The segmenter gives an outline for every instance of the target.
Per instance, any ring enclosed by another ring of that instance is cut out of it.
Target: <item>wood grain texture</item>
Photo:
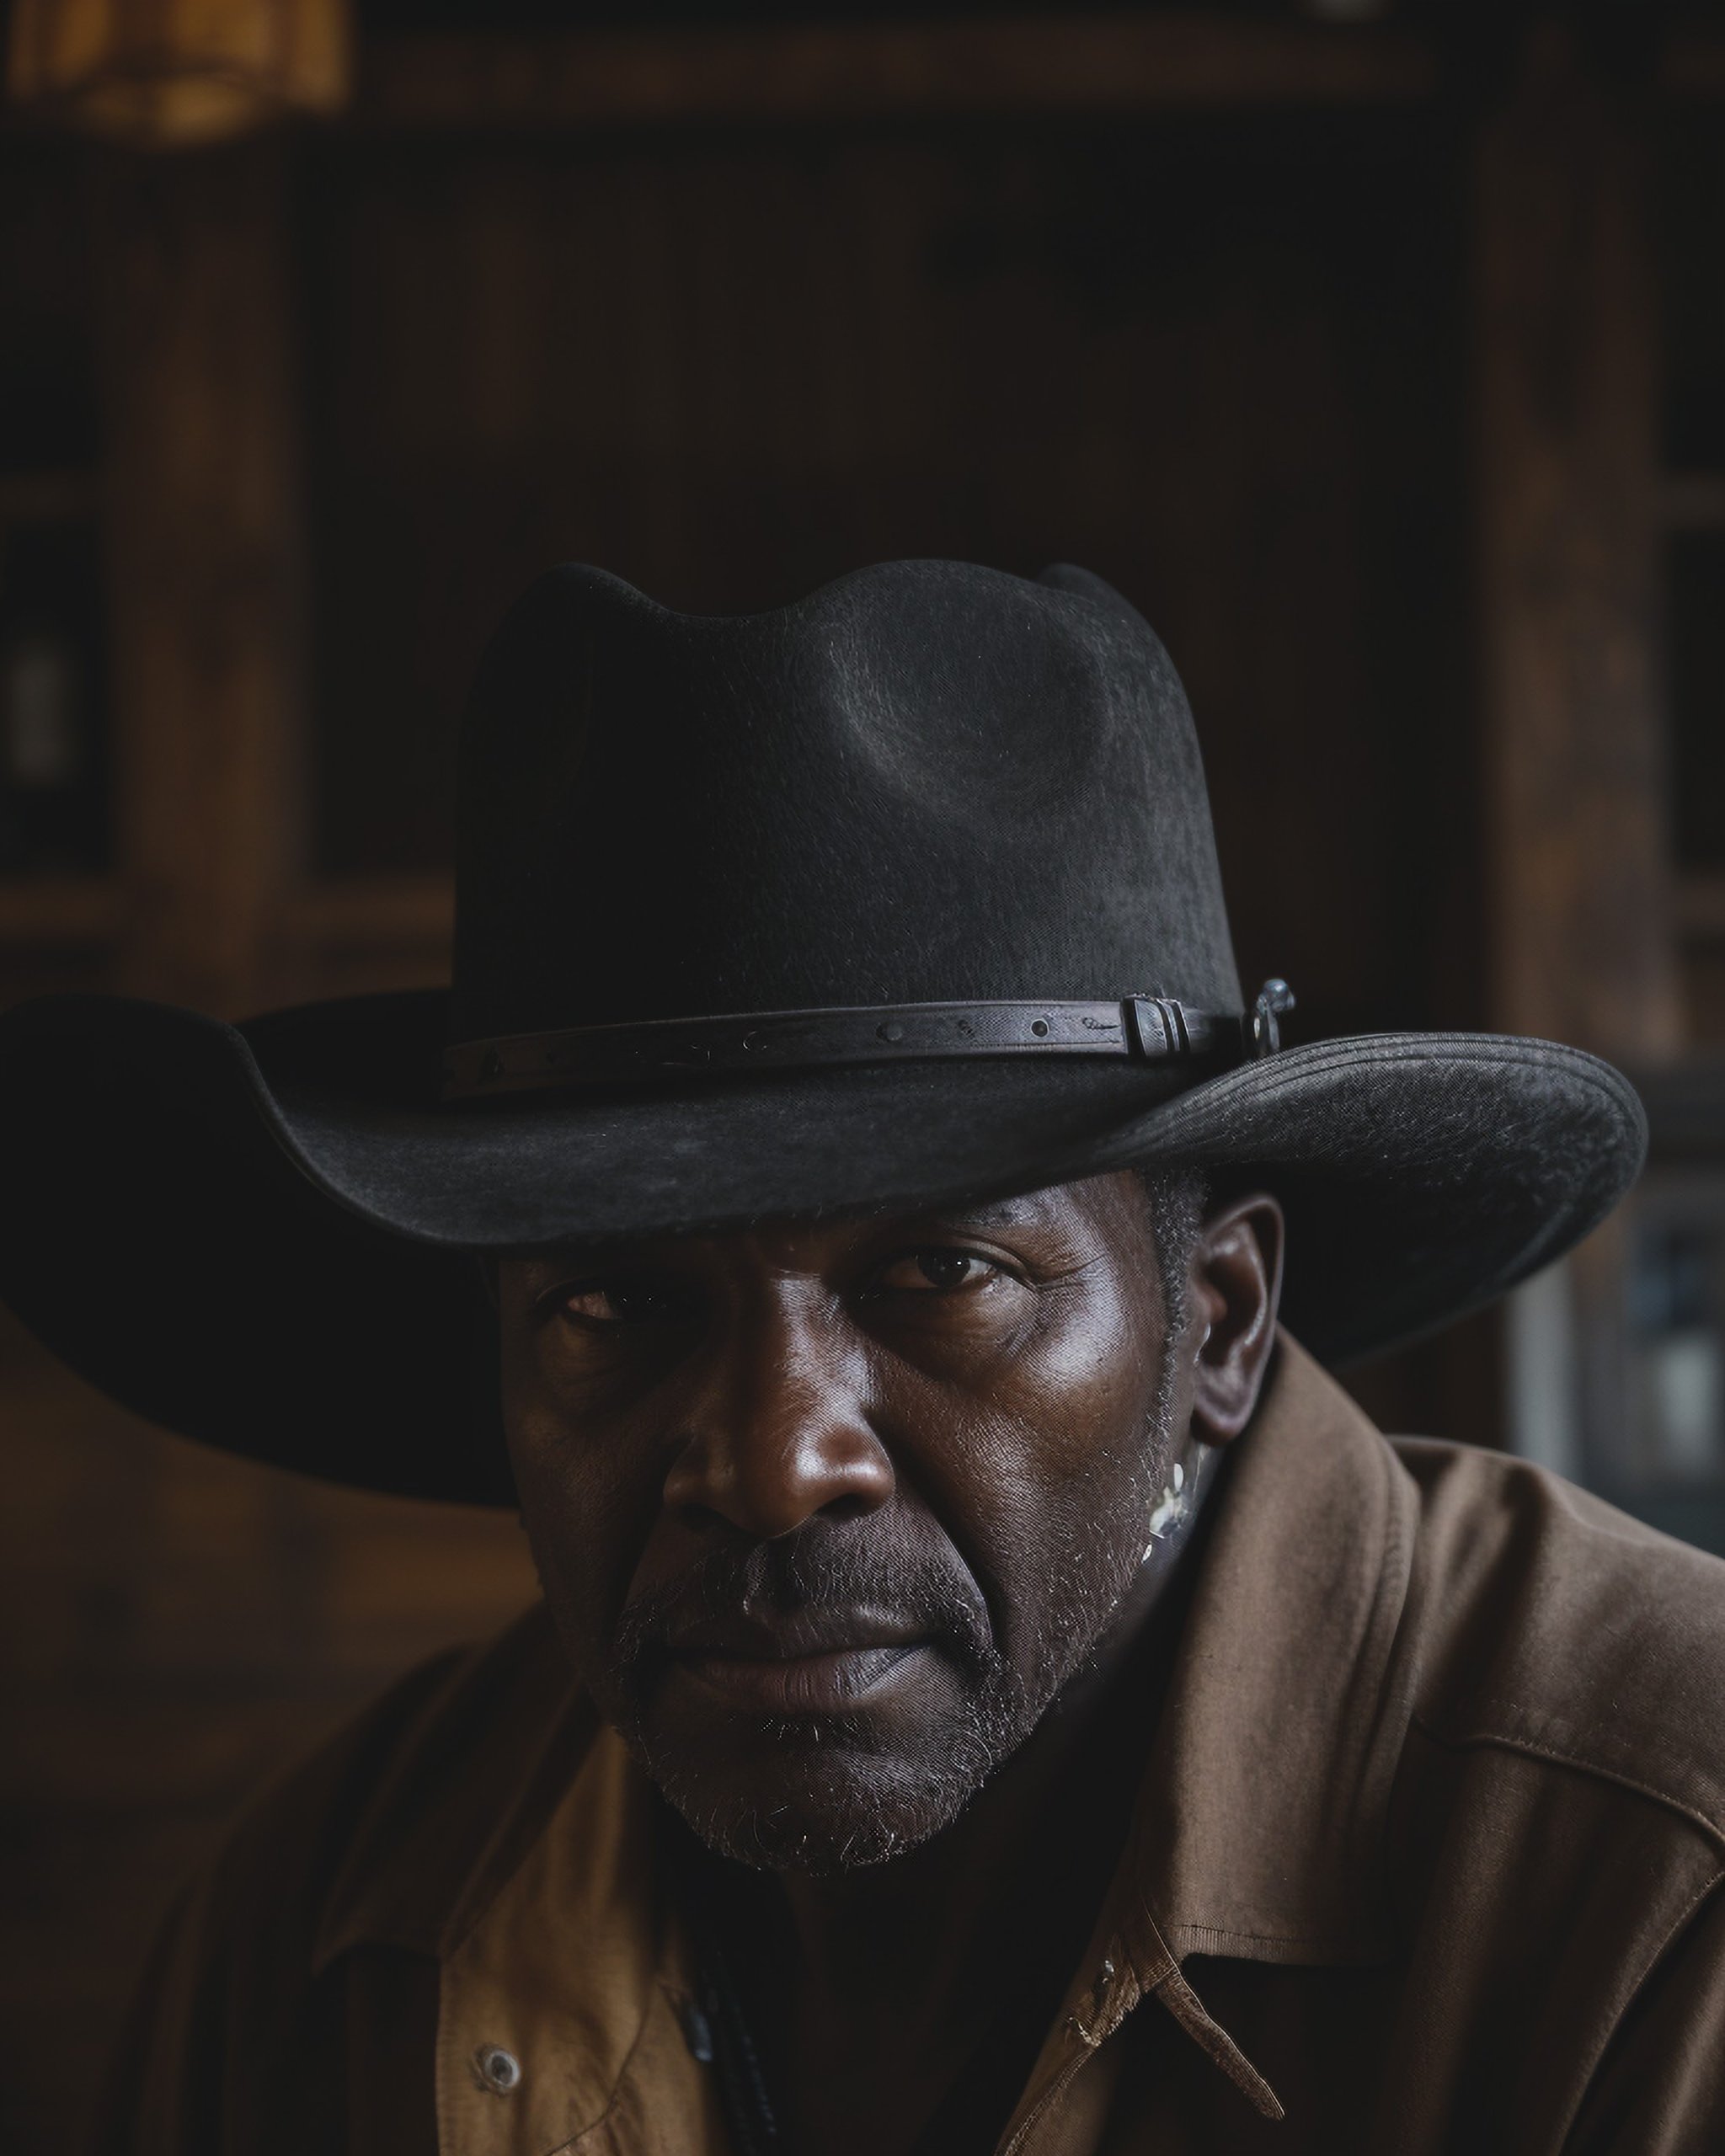
[[[269,910],[292,876],[301,851],[300,687],[303,561],[282,152],[270,144],[158,161],[114,157],[104,171],[100,260],[115,675],[115,767],[120,867],[128,893],[123,977],[139,990],[229,1016],[243,1008],[258,986],[259,944]]]
[[[1671,99],[1710,104],[1725,99],[1725,37],[1716,29],[1696,24],[1675,27],[1663,40],[1658,60],[1658,81],[1660,90]]]
[[[1634,1062],[1673,1053],[1681,1039],[1680,1001],[1671,943],[1663,703],[1658,659],[1656,320],[1642,129],[1610,88],[1591,78],[1554,25],[1531,40],[1520,89],[1482,136],[1476,169],[1476,458],[1483,715],[1490,824],[1494,1017],[1506,1028],[1553,1037]]]
[[[60,1369],[0,1310],[0,1430],[8,1494],[0,1523],[0,2147],[52,2156],[77,2147],[80,2121],[152,1935],[179,1884],[212,1847],[238,1804],[403,1668],[441,1647],[492,1632],[531,1598],[533,1577],[513,1517],[366,1498],[230,1460],[143,1426]]]

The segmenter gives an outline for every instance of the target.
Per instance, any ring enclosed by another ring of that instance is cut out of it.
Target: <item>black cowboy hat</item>
[[[564,567],[540,580],[508,616],[483,661],[464,728],[453,988],[315,1005],[232,1027],[182,1011],[108,998],[51,999],[0,1019],[0,1292],[56,1353],[136,1412],[189,1435],[347,1482],[418,1494],[507,1500],[490,1317],[473,1253],[1025,1189],[1138,1164],[1191,1163],[1274,1190],[1290,1220],[1284,1315],[1311,1350],[1336,1361],[1438,1327],[1558,1256],[1605,1215],[1637,1171],[1645,1126],[1627,1081],[1581,1052],[1535,1040],[1452,1034],[1367,1035],[1277,1051],[1278,983],[1248,1006],[1235,974],[1199,756],[1184,695],[1160,643],[1117,593],[1079,569],[1052,568],[1034,583],[966,564],[912,561],[860,571],[779,611],[731,619],[677,615],[595,569]]]

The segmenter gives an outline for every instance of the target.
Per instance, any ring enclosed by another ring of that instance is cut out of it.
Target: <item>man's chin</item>
[[[840,1670],[838,1684],[818,1668],[777,1690],[744,1681],[754,1673],[705,1669],[670,1659],[638,1668],[594,1689],[598,1704],[661,1791],[700,1838],[725,1857],[754,1868],[826,1875],[880,1865],[906,1852],[950,1827],[1033,1721],[1001,1669],[975,1672],[930,1645],[879,1656],[878,1667]]]
[[[798,1748],[744,1776],[707,1772],[645,1748],[643,1761],[664,1794],[700,1839],[721,1856],[751,1868],[825,1876],[883,1865],[931,1838],[957,1821],[986,1777],[986,1771],[919,1769],[907,1762],[850,1753],[840,1744],[817,1756]]]
[[[962,1696],[955,1682],[937,1710],[929,1700],[870,1700],[846,1715],[763,1716],[737,1711],[689,1713],[682,1686],[663,1687],[645,1713],[621,1721],[622,1735],[662,1792],[700,1838],[721,1854],[752,1867],[825,1875],[884,1863],[932,1838],[955,1822],[1022,1733],[996,1699]]]

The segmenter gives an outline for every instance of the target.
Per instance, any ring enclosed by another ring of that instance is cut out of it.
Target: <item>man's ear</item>
[[[1217,1446],[1240,1434],[1256,1406],[1272,1350],[1280,1289],[1284,1228],[1282,1210],[1274,1197],[1260,1193],[1231,1200],[1206,1217],[1192,1255],[1189,1270],[1190,1329],[1194,1342],[1192,1428],[1200,1440]]]

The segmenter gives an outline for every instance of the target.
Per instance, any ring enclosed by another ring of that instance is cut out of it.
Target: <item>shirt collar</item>
[[[1276,2100],[1187,1985],[1178,1966],[1191,1954],[1303,1964],[1363,1964],[1389,1956],[1381,1853],[1391,1788],[1409,1712],[1391,1652],[1408,1588],[1417,1497],[1386,1443],[1332,1380],[1284,1335],[1252,1423],[1241,1438],[1213,1524],[1122,1863],[1030,2092],[1058,2082],[1071,2052],[1101,2043],[1140,1999],[1154,1995],[1261,2110],[1276,2116]],[[376,1942],[441,1956],[446,1971],[486,1956],[485,1939],[540,1925],[541,1874],[603,1876],[608,1890],[585,1917],[616,1935],[617,2021],[601,2049],[610,2056],[684,1986],[631,1818],[649,1803],[645,1785],[564,1672],[542,1609],[456,1678],[457,1699],[426,1706],[426,1745],[409,1746],[368,1806],[329,1898],[317,1956],[320,1967],[351,1945]]]

